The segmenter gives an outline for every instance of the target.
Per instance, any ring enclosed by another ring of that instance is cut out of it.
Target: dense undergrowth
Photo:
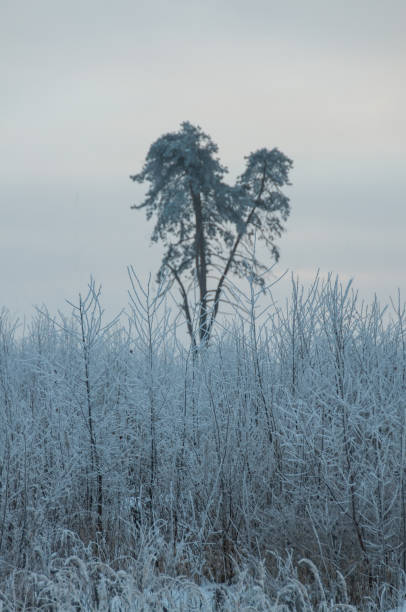
[[[332,610],[352,604],[359,609],[386,609],[404,596],[406,561],[406,314],[400,299],[384,311],[377,302],[362,304],[352,290],[331,279],[316,282],[306,291],[293,281],[291,299],[283,306],[251,290],[246,298],[234,290],[239,306],[231,317],[219,323],[209,344],[192,353],[177,337],[176,322],[167,308],[168,296],[141,289],[133,275],[130,316],[104,326],[99,295],[92,282],[88,294],[74,305],[71,319],[39,312],[22,337],[5,310],[0,317],[0,598],[4,609],[100,610],[215,610]]]

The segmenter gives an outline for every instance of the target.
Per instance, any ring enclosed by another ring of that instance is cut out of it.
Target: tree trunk
[[[206,249],[206,244],[204,230],[202,207],[202,203],[200,194],[195,194],[191,186],[191,192],[195,216],[196,228],[195,235],[196,267],[199,290],[199,337],[202,342],[208,339],[207,310],[207,272]]]

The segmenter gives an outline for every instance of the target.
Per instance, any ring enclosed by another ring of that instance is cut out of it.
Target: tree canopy
[[[153,242],[163,242],[164,254],[158,276],[159,280],[169,273],[180,289],[189,333],[195,342],[187,288],[184,281],[187,276],[196,276],[199,292],[199,335],[201,342],[209,338],[227,278],[231,272],[242,278],[249,272],[256,283],[263,283],[261,273],[267,266],[257,260],[252,248],[254,236],[265,243],[275,261],[279,260],[279,249],[275,242],[281,235],[290,212],[289,199],[281,190],[284,185],[289,185],[289,175],[293,162],[276,148],[270,149],[262,148],[247,156],[245,169],[232,186],[223,180],[228,171],[217,158],[218,146],[199,127],[183,121],[179,131],[162,135],[151,145],[141,172],[129,178],[139,183],[148,183],[149,187],[143,202],[132,206],[133,210],[146,208],[147,219],[157,218],[151,237]],[[215,277],[215,287],[209,290],[209,279]]]

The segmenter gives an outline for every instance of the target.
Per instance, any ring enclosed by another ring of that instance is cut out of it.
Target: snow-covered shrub
[[[406,314],[400,299],[385,311],[375,300],[370,306],[360,303],[352,288],[330,278],[323,282],[317,279],[307,292],[293,281],[291,299],[284,308],[270,299],[261,316],[257,294],[238,296],[239,308],[230,320],[220,321],[208,346],[193,352],[176,334],[177,320],[168,310],[163,290],[132,286],[132,308],[128,317],[104,325],[99,293],[92,282],[88,294],[75,305],[71,319],[39,312],[22,338],[16,335],[16,326],[4,310],[0,317],[0,589],[4,609],[50,609],[59,605],[61,609],[128,609],[130,600],[177,610],[173,593],[187,592],[187,606],[212,605],[211,589],[217,589],[218,608],[291,609],[334,609],[334,603],[389,607],[403,597],[406,565]],[[282,581],[280,558],[292,561]],[[340,575],[344,576],[349,596],[344,596]],[[304,557],[315,565],[297,564]]]

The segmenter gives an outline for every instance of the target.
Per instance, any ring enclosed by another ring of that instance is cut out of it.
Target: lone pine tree
[[[289,183],[289,175],[293,162],[276,148],[270,150],[263,148],[247,156],[245,169],[232,186],[223,181],[228,169],[217,158],[218,147],[199,127],[184,121],[179,131],[162,135],[151,145],[141,172],[130,177],[134,182],[150,184],[143,202],[130,208],[146,210],[147,220],[156,215],[156,222],[151,238],[153,242],[161,241],[165,248],[162,263],[158,273],[158,280],[169,274],[178,285],[182,296],[182,305],[192,343],[196,344],[188,293],[185,277],[196,277],[198,287],[199,338],[202,343],[209,339],[229,273],[242,277],[250,273],[257,284],[262,282],[260,271],[266,268],[256,257],[252,247],[254,235],[265,243],[276,262],[280,256],[275,241],[284,231],[283,225],[290,213],[289,199],[280,189]],[[208,289],[208,280],[215,277],[215,288]],[[251,255],[247,260],[247,247]]]

